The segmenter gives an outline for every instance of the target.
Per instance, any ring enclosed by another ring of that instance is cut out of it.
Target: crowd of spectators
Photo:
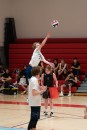
[[[52,70],[55,74],[58,80],[63,80],[67,81],[67,83],[62,85],[61,88],[61,97],[63,94],[63,88],[68,86],[69,88],[69,92],[72,92],[71,91],[71,87],[76,84],[78,79],[79,79],[80,71],[80,64],[77,58],[76,57],[74,58],[73,59],[71,64],[66,63],[66,60],[62,58],[60,61],[60,63],[56,57],[53,61],[54,65],[54,69],[53,67]],[[20,68],[14,68],[16,69],[12,71],[14,72],[9,72],[9,69],[8,68],[4,69],[3,66],[3,65],[0,60],[0,92],[2,92],[3,88],[16,87],[20,87],[20,85],[23,91],[22,90],[21,94],[25,94],[27,93],[27,89],[28,85],[26,81],[26,71],[27,65],[24,65],[22,70],[18,69]],[[44,72],[45,66],[42,61],[39,65],[41,69],[41,76]],[[72,93],[70,93],[68,93],[70,94]]]

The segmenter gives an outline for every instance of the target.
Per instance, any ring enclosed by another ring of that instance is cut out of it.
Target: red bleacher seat
[[[62,38],[64,39],[58,38],[59,39],[52,38],[54,39],[49,39],[47,44],[46,44],[42,50],[42,52],[46,59],[51,59],[51,62],[54,58],[58,58],[59,61],[59,63],[61,58],[65,58],[66,62],[68,63],[69,67],[69,69],[71,65],[74,57],[76,57],[78,58],[80,63],[81,63],[81,72],[83,75],[80,76],[80,78],[83,82],[84,78],[84,74],[86,73],[87,73],[87,38]],[[14,44],[10,44],[9,47],[9,65],[10,71],[14,70],[16,67],[20,67],[18,68],[22,69],[24,64],[27,64],[27,66],[32,55],[33,50],[32,47],[32,43],[40,41],[39,42],[43,41],[41,40],[43,39],[34,38],[36,39],[31,38],[33,39],[17,39],[16,43]],[[75,92],[77,88],[73,86],[72,91]],[[59,81],[59,84],[64,83],[64,81]],[[65,89],[66,92],[69,90]]]
[[[60,93],[61,89],[61,85],[65,84],[66,82],[63,80],[58,80],[58,90]],[[71,93],[75,93],[78,87],[80,87],[80,82],[78,82],[76,86],[72,87],[71,91],[73,92]],[[69,90],[66,86],[64,89],[64,93],[68,93],[69,91]]]
[[[42,52],[46,58],[47,59],[51,59],[58,58],[60,60],[61,58],[65,58],[67,63],[68,63],[70,67],[71,62],[72,64],[72,59],[75,57],[77,57],[79,60],[81,64],[81,68],[83,75],[86,71],[87,72],[87,45],[86,43],[74,43],[76,42],[72,43],[52,43],[54,42],[50,43],[46,44],[46,45],[42,50]],[[14,68],[15,66],[19,66],[21,68],[24,64],[28,64],[29,61],[31,57],[33,51],[32,46],[32,44],[24,43],[25,44],[21,43],[23,44],[18,43],[20,44],[16,43],[18,44],[10,44],[9,49],[9,62],[10,68]],[[27,40],[28,42],[28,39]],[[33,39],[32,40],[33,42]]]

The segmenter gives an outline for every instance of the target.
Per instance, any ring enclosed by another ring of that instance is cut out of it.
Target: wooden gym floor
[[[42,101],[41,118],[38,123],[37,128],[37,130],[86,130],[87,128],[87,120],[83,118],[84,114],[84,111],[85,105],[87,102],[87,97],[85,96],[74,96],[70,97],[64,96],[66,97],[61,97],[53,101],[54,103],[54,117],[45,117],[43,114],[44,108],[43,99]],[[0,130],[27,130],[27,126],[29,121],[30,115],[30,110],[28,104],[26,100],[27,99],[27,95],[7,95],[0,94]]]

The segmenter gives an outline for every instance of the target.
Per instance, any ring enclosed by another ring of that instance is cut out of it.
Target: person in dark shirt
[[[50,103],[50,116],[54,115],[53,114],[53,106],[52,99],[50,97],[50,93],[49,88],[54,86],[54,82],[55,84],[55,86],[58,87],[58,82],[56,76],[52,71],[52,69],[48,64],[45,69],[45,73],[42,74],[41,83],[42,86],[44,86],[42,85],[47,86],[47,88],[46,92],[43,93],[43,97],[45,100],[45,109],[44,114],[45,116],[48,115],[48,110],[47,112],[48,104],[48,100]]]
[[[20,75],[21,78],[26,77],[26,73],[27,65],[24,65],[23,68],[23,70],[21,70]]]
[[[4,74],[4,70],[3,69],[2,64],[0,64],[0,77]]]
[[[54,65],[54,72],[58,78],[58,59],[56,57],[53,61]]]
[[[68,65],[65,61],[65,59],[61,59],[61,61],[58,65],[58,79],[65,79],[67,77],[68,73]]]
[[[4,74],[2,75],[1,79],[4,84],[5,89],[6,88],[10,86],[9,85],[11,82],[12,78],[11,77],[11,73],[10,75],[9,69],[6,69]]]
[[[61,97],[64,96],[63,93],[63,89],[64,87],[68,87],[69,89],[69,94],[68,95],[70,98],[71,94],[71,89],[74,85],[75,87],[78,81],[78,78],[74,75],[72,71],[68,74],[68,75],[66,79],[65,78],[66,83],[61,85],[61,91],[60,95]]]
[[[80,64],[77,58],[75,57],[73,60],[73,62],[71,66],[71,68],[73,72],[73,74],[79,76],[80,74]]]

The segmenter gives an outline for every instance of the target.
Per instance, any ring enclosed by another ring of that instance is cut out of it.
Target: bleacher
[[[59,38],[61,39],[49,39],[46,45],[42,48],[42,52],[46,59],[50,59],[51,61],[55,58],[58,58],[60,63],[60,59],[63,58],[64,58],[67,63],[68,63],[69,66],[69,68],[72,62],[74,57],[77,57],[78,58],[80,63],[81,63],[81,73],[82,75],[86,73],[87,73],[87,41],[86,37],[85,39],[80,38],[82,39],[75,38],[77,39],[69,38],[71,39],[67,38],[63,39]],[[32,47],[32,43],[35,42],[39,42],[37,41],[41,42],[43,40],[41,39],[17,39],[16,43],[14,44],[10,44],[9,47],[9,67],[11,71],[15,69],[13,68],[19,67],[21,70],[24,64],[28,64],[31,57],[33,51]],[[76,92],[76,89],[75,90]]]

